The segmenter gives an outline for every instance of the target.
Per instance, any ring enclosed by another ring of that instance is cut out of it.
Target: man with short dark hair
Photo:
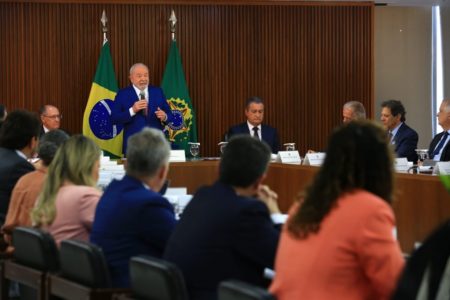
[[[0,130],[0,220],[0,224],[4,223],[6,214],[8,209],[12,190],[20,177],[25,174],[34,170],[34,166],[26,160],[31,157],[37,144],[39,133],[40,123],[36,115],[30,112],[22,110],[18,110],[10,113],[5,120]]]
[[[276,129],[266,124],[262,124],[264,117],[264,103],[262,99],[258,97],[250,97],[246,102],[245,113],[247,120],[246,122],[236,125],[230,128],[227,134],[228,139],[235,135],[240,134],[249,134],[254,137],[265,142],[270,146],[272,153],[277,153],[280,149],[279,139],[278,134]]]
[[[416,152],[418,140],[418,135],[416,131],[405,124],[406,118],[405,119],[406,112],[404,106],[399,100],[386,100],[381,105],[382,109],[380,118],[387,131],[389,142],[393,145],[397,158],[406,157],[408,161],[417,162],[417,154]]]
[[[219,283],[224,280],[233,278],[259,285],[264,285],[263,272],[264,268],[272,268],[279,236],[279,229],[271,219],[270,213],[277,217],[279,213],[276,194],[266,186],[262,185],[270,159],[270,150],[267,145],[247,135],[235,136],[230,140],[222,155],[219,170],[219,179],[214,185],[199,189],[182,214],[181,218],[168,242],[165,253],[164,258],[176,264],[183,273],[191,299],[202,300],[217,299],[217,288]]]
[[[90,238],[92,242],[100,246],[105,254],[114,287],[130,287],[129,270],[129,261],[131,257],[139,255],[149,255],[157,257],[161,257],[168,239],[176,223],[173,207],[159,192],[165,183],[169,167],[170,147],[161,130],[150,128],[146,128],[130,137],[127,150],[126,175],[120,180],[113,180],[106,189],[97,206]]]
[[[52,105],[47,104],[40,107],[39,111],[40,117],[42,124],[40,135],[41,136],[46,133],[52,130],[59,129],[60,129],[60,124],[62,117],[60,113],[58,108]]]

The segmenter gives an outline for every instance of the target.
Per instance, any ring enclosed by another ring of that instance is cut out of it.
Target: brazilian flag
[[[189,94],[182,65],[180,54],[175,40],[172,40],[165,70],[163,76],[161,86],[163,90],[172,111],[174,121],[167,125],[168,139],[175,148],[184,149],[187,156],[189,153],[189,147],[188,142],[197,142],[197,134],[195,114]]]
[[[122,154],[123,126],[111,123],[111,110],[116,94],[118,90],[118,86],[110,50],[109,42],[105,39],[100,55],[96,71],[94,80],[91,87],[90,93],[84,114],[83,123],[83,134],[95,141],[100,148],[105,151],[105,154],[119,158]]]

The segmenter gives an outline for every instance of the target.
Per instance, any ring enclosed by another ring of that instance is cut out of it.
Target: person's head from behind
[[[137,63],[132,66],[131,67],[129,73],[129,78],[132,84],[140,90],[142,90],[146,89],[149,83],[149,70],[147,66],[145,64],[141,63]]]
[[[449,130],[450,128],[450,98],[448,99],[444,99],[441,103],[439,110],[437,114],[438,120],[438,124],[445,130]]]
[[[128,140],[128,144],[126,156],[127,157],[126,166],[126,173],[130,176],[139,179],[151,187],[155,191],[159,191],[165,182],[169,168],[170,146],[161,130],[153,129],[155,128],[144,128],[143,130],[131,136]]]
[[[264,104],[263,100],[258,97],[251,97],[247,99],[246,103],[245,114],[249,123],[254,126],[258,126],[263,122],[264,116]]]
[[[42,124],[44,127],[51,131],[52,130],[59,129],[60,127],[60,122],[62,118],[58,108],[52,105],[44,105],[40,108],[39,112]]]
[[[288,226],[289,231],[298,237],[303,238],[320,230],[320,225],[325,216],[334,208],[339,197],[346,193],[361,189],[376,195],[390,203],[392,198],[393,182],[393,156],[392,151],[388,144],[385,129],[373,122],[361,120],[347,123],[335,130],[330,137],[325,159],[312,184],[307,188],[305,197],[300,209],[292,218]]]
[[[358,101],[349,101],[344,104],[343,109],[342,116],[343,114],[343,123],[347,123],[351,121],[357,120],[361,120],[366,119],[366,112],[364,107],[362,103]]]
[[[0,131],[0,147],[2,147],[13,150],[21,150],[26,156],[30,157],[35,148],[36,147],[40,129],[40,122],[35,114],[24,110],[19,110],[9,113],[2,125]]]
[[[48,174],[41,193],[38,198],[37,204],[32,212],[32,217],[33,223],[39,226],[43,224],[51,224],[56,216],[56,211],[55,202],[56,196],[60,188],[65,184],[69,184],[95,187],[99,176],[99,171],[100,149],[92,140],[82,135],[74,135],[64,142],[57,151],[52,161],[49,166]]]
[[[235,188],[249,188],[254,189],[255,194],[264,178],[271,155],[271,151],[268,145],[248,135],[237,135],[232,137],[225,148],[221,158],[219,170],[219,181]]]
[[[43,163],[44,166],[49,166],[53,159],[58,149],[65,141],[69,139],[69,136],[63,131],[58,129],[56,130],[50,131],[45,134],[40,138],[37,152],[39,157]]]
[[[406,112],[404,107],[402,103],[398,100],[387,100],[381,103],[381,107],[382,107],[380,120],[383,124],[387,130],[392,130],[396,128],[401,122],[405,122],[406,118],[405,119]]]

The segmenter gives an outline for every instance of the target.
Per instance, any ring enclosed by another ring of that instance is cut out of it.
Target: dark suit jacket
[[[124,126],[123,145],[123,153],[126,154],[127,145],[127,141],[130,136],[139,131],[146,126],[163,130],[164,126],[156,116],[155,113],[158,107],[167,114],[167,122],[171,122],[173,119],[169,104],[168,104],[161,88],[152,86],[148,86],[149,99],[147,116],[144,115],[142,111],[133,116],[130,116],[129,110],[139,98],[132,85],[120,90],[119,91],[115,98],[114,104],[112,108],[111,117],[113,124],[121,124]]]
[[[428,294],[426,299],[437,299],[436,295],[438,291],[440,282],[444,275],[443,273],[450,255],[450,223],[446,222],[428,237],[424,242],[412,255],[408,260],[404,270],[399,280],[396,290],[393,294],[392,300],[415,300],[422,282],[425,280],[425,271],[429,269],[429,277],[427,282],[428,286]]]
[[[418,135],[416,131],[411,128],[404,123],[399,127],[399,128],[395,136],[394,135],[395,150],[397,157],[406,157],[410,161],[417,162],[417,154],[414,149],[417,149]]]
[[[435,136],[431,142],[428,151],[430,159],[433,152],[440,141],[445,131],[443,131]],[[441,154],[440,161],[450,161],[450,142],[448,142],[444,147]]]
[[[148,255],[156,257],[161,257],[168,239],[176,223],[175,216],[172,205],[161,195],[144,187],[143,182],[125,175],[121,181],[114,180],[107,188],[98,203],[90,237],[91,241],[101,247],[105,255],[111,274],[112,283],[116,287],[129,287],[129,259],[134,256],[141,255]]]
[[[266,205],[257,199],[239,196],[235,192],[230,186],[217,182],[213,186],[200,188],[184,211],[167,245],[164,258],[176,264],[181,270],[184,275],[189,292],[192,300],[207,299],[217,299],[217,286],[221,281],[233,278],[259,285],[263,285],[263,271],[265,267],[273,268],[274,259],[279,237],[279,231],[272,222]]]
[[[25,174],[34,170],[35,168],[28,161],[21,157],[13,150],[8,149],[0,147],[0,211],[0,223],[3,224],[5,220],[6,214],[8,210],[10,198],[13,189],[19,178]]]
[[[276,129],[270,126],[263,124],[262,124],[261,128],[261,132],[262,140],[266,142],[270,147],[272,151],[272,153],[273,153],[277,154],[280,149],[279,139],[278,134]],[[254,133],[250,133],[247,122],[245,122],[234,126],[230,128],[227,134],[227,138],[229,139],[230,138],[234,135],[241,134],[252,134]]]

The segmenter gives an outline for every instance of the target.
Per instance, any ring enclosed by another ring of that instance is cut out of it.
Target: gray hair
[[[149,69],[145,64],[141,63],[137,63],[133,64],[130,68],[129,73],[130,75],[135,71],[133,70],[137,67],[145,67],[147,70],[148,72]]]
[[[366,112],[364,107],[362,103],[358,101],[349,101],[344,104],[343,108],[347,109],[351,109],[353,112],[353,119],[356,120],[366,119]]]
[[[43,161],[44,165],[48,166],[52,161],[58,149],[65,141],[69,139],[69,137],[63,130],[56,129],[46,133],[40,138],[37,151],[40,159]]]
[[[443,99],[442,102],[445,106],[445,109],[448,113],[450,110],[450,98],[445,98],[447,99]]]
[[[127,159],[126,170],[128,175],[139,178],[146,178],[153,177],[160,168],[161,167],[168,162],[170,154],[170,146],[161,130],[146,127],[141,131],[131,136],[128,140],[128,146],[126,154]]]

